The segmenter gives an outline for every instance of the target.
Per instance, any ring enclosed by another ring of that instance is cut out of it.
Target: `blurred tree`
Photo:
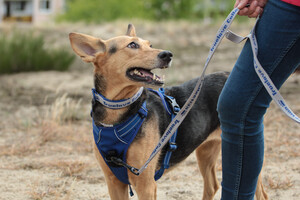
[[[69,21],[101,22],[114,20],[120,18],[139,18],[156,20],[175,19],[186,19],[217,18],[226,14],[231,10],[234,2],[233,1],[211,0],[87,0],[67,0],[67,12],[60,18]]]
[[[174,19],[191,18],[193,15],[193,7],[195,4],[195,0],[151,0],[150,6],[153,11],[154,11],[154,15],[153,17],[158,20],[165,19]]]
[[[149,14],[145,10],[144,6],[144,2],[140,0],[91,0],[85,1],[87,0],[67,0],[67,12],[61,17],[68,21],[77,21],[96,22],[109,21],[114,20],[120,18],[149,18]]]

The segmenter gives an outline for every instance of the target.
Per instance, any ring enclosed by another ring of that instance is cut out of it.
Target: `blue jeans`
[[[257,181],[263,164],[264,152],[264,138],[263,133],[264,129],[263,120],[264,115],[271,101],[271,98],[260,81],[253,67],[253,59],[250,42],[247,41],[228,79],[220,96],[218,104],[218,109],[222,132],[222,163],[223,167],[222,194],[222,200],[250,200],[254,199]],[[260,62],[278,89],[300,64],[300,8],[277,0],[269,0],[265,8],[262,16],[257,25],[256,34],[259,48],[258,53],[258,58]]]

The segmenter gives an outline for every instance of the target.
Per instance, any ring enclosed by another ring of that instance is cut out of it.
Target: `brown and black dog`
[[[134,26],[130,24],[126,35],[104,40],[83,34],[75,33],[70,33],[70,41],[73,49],[84,61],[94,63],[94,82],[96,91],[111,100],[118,100],[130,98],[143,86],[163,86],[163,79],[150,71],[157,68],[168,68],[173,56],[171,52],[153,48],[149,41],[137,37]],[[219,187],[215,170],[216,161],[220,152],[221,144],[219,122],[216,108],[219,95],[228,76],[228,73],[220,72],[206,75],[201,92],[195,104],[179,128],[176,141],[178,147],[173,153],[170,162],[171,168],[185,159],[195,150],[200,170],[204,180],[203,200],[212,200]],[[107,124],[117,124],[124,121],[130,116],[138,111],[145,99],[147,103],[148,115],[133,142],[130,146],[127,153],[127,163],[139,169],[148,158],[171,120],[162,103],[160,98],[145,88],[140,98],[128,107],[119,109],[112,109],[105,107],[97,101],[92,100],[92,115],[96,125]],[[161,153],[154,158],[143,173],[138,176],[128,172],[129,181],[137,193],[139,199],[156,199],[157,185],[154,178],[155,171],[160,167],[167,149],[165,147]],[[114,200],[124,200],[129,199],[128,186],[117,179],[106,164],[94,143],[94,152],[104,173],[110,196]],[[178,104],[182,107],[190,95],[197,81],[195,79],[178,86],[166,88],[166,94],[175,97]],[[256,195],[257,199],[261,200],[268,199],[259,177]]]

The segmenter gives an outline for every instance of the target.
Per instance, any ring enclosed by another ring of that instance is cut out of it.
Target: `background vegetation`
[[[170,20],[191,20],[214,19],[218,19],[229,13],[233,6],[234,0],[223,1],[221,0],[108,0],[66,0],[66,12],[62,15],[57,17],[59,21],[67,21],[74,22],[81,21],[89,23],[98,23],[116,20],[117,19],[131,19],[135,18],[155,21]],[[54,70],[67,70],[74,60],[74,54],[69,51],[62,48],[57,49],[50,46],[45,46],[44,36],[35,36],[31,33],[21,34],[17,31],[9,34],[0,34],[0,74],[31,71]]]
[[[57,70],[60,71],[67,70],[72,63],[75,57],[72,53],[62,48],[58,49],[54,49],[46,48],[43,35],[35,36],[31,32],[25,33],[21,33],[14,30],[10,35],[4,34],[0,35],[0,53],[1,57],[0,62],[0,74],[33,71]]]
[[[58,18],[61,20],[71,21],[100,22],[109,21],[121,18],[139,18],[151,20],[181,19],[196,20],[196,19],[211,18],[215,19],[227,14],[232,8],[234,1],[230,0],[225,1],[221,0],[121,0],[123,1],[115,0],[91,0],[87,1],[83,0],[67,0],[67,12]]]

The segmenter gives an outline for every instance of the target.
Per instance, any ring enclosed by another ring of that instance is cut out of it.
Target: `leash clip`
[[[126,168],[131,172],[136,175],[138,175],[136,176],[140,175],[139,169],[136,168],[129,165],[121,159],[117,157],[111,156],[108,160],[106,157],[106,161],[111,162],[116,165],[125,167]]]

